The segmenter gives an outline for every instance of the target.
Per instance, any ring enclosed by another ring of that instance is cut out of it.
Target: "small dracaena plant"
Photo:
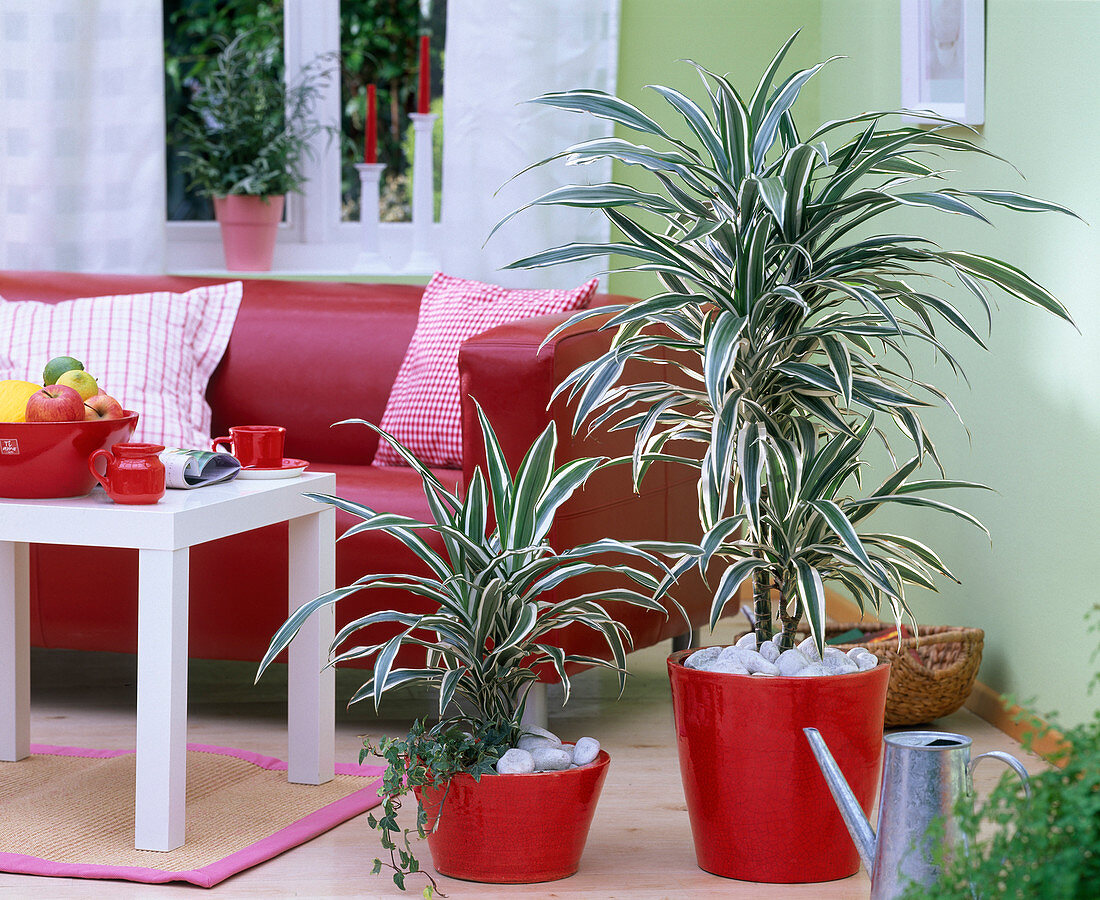
[[[529,448],[513,476],[492,427],[479,406],[478,413],[486,451],[486,465],[475,469],[463,497],[451,492],[410,451],[375,425],[355,419],[386,438],[421,477],[433,520],[421,521],[327,494],[306,495],[361,518],[344,536],[374,530],[394,536],[423,562],[431,574],[371,573],[302,605],[276,633],[260,665],[260,675],[315,611],[361,591],[379,587],[399,588],[430,601],[436,608],[424,615],[397,610],[376,611],[350,622],[337,633],[330,651],[331,664],[373,658],[373,671],[348,703],[371,699],[377,711],[384,694],[402,685],[425,685],[437,693],[439,721],[430,727],[418,721],[403,741],[387,740],[363,748],[386,758],[382,816],[373,820],[391,857],[386,864],[394,869],[394,882],[403,887],[406,874],[421,871],[409,845],[410,829],[397,843],[399,800],[416,786],[442,783],[462,771],[480,779],[518,737],[527,693],[538,678],[537,667],[548,664],[563,684],[565,702],[570,695],[569,667],[594,665],[616,671],[621,692],[626,683],[625,658],[632,638],[607,605],[617,601],[668,615],[667,607],[656,597],[670,570],[642,543],[607,538],[560,550],[547,540],[558,509],[587,481],[602,460],[582,457],[555,466],[556,432],[552,421]],[[553,633],[574,624],[601,634],[610,658],[568,653],[553,643]],[[590,593],[561,590],[576,578],[607,571],[623,576],[621,586]],[[422,649],[427,660],[419,667],[398,667],[397,654],[404,647]],[[397,634],[340,649],[355,634],[394,627]],[[417,835],[422,835],[426,821],[418,803]],[[439,551],[421,535],[432,532],[443,546]],[[665,602],[687,618],[679,603],[666,596]],[[606,561],[611,554],[624,560],[613,564]]]
[[[540,267],[614,255],[627,261],[626,271],[655,272],[664,290],[636,302],[576,313],[563,328],[597,315],[613,336],[608,351],[576,368],[557,389],[577,400],[574,430],[607,424],[634,432],[633,470],[637,484],[654,461],[673,460],[698,469],[699,516],[704,536],[695,557],[729,556],[736,574],[752,578],[757,638],[773,636],[776,606],[783,639],[805,615],[821,648],[821,581],[834,580],[850,587],[860,607],[888,604],[898,615],[909,613],[900,585],[932,586],[904,558],[941,570],[931,551],[904,535],[885,540],[905,552],[883,558],[857,536],[848,517],[826,496],[792,492],[813,487],[793,469],[790,448],[798,445],[803,456],[825,453],[803,440],[811,427],[825,448],[854,439],[872,419],[902,482],[927,456],[944,472],[921,416],[930,405],[952,403],[940,389],[918,378],[910,353],[924,346],[962,373],[944,337],[952,331],[984,348],[985,343],[953,295],[970,296],[991,322],[991,289],[1070,320],[1070,315],[1053,294],[1010,263],[966,250],[942,249],[925,234],[875,230],[881,216],[900,209],[957,215],[988,223],[981,204],[1023,212],[1072,212],[1057,204],[1009,191],[953,188],[942,155],[995,155],[955,135],[948,119],[928,127],[892,125],[900,111],[866,112],[800,130],[791,114],[800,92],[825,62],[776,80],[793,35],[771,61],[751,96],[743,96],[725,77],[698,66],[706,96],[702,104],[670,86],[650,86],[673,112],[671,129],[627,101],[593,89],[549,93],[532,102],[608,120],[646,143],[610,136],[573,145],[535,166],[561,159],[577,165],[606,159],[639,173],[639,186],[625,181],[561,186],[527,204],[599,209],[614,227],[611,241],[562,245],[513,262],[510,267]],[[794,503],[844,548],[818,567],[812,549],[796,550],[771,511]],[[745,526],[753,563],[725,542],[736,523]],[[916,464],[899,464],[891,446],[899,438],[912,449]],[[892,502],[934,506],[899,484]],[[728,569],[715,606],[737,587]],[[922,489],[954,486],[925,480]]]

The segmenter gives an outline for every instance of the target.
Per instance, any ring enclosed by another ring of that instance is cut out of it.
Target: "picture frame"
[[[985,17],[984,0],[901,0],[901,103],[906,110],[925,111],[969,125],[984,124],[984,83]],[[933,121],[913,115],[914,121]]]

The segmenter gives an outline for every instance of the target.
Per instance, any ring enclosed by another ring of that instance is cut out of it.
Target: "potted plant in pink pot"
[[[637,181],[562,186],[532,203],[600,209],[614,226],[611,242],[559,246],[513,263],[514,267],[546,266],[616,253],[633,270],[657,273],[662,292],[628,305],[579,313],[571,321],[604,314],[613,336],[608,352],[572,372],[558,389],[577,401],[575,428],[611,422],[636,436],[631,464],[637,484],[655,460],[671,460],[697,469],[701,541],[679,552],[672,577],[697,566],[713,586],[712,626],[744,585],[751,584],[755,630],[735,647],[672,654],[668,662],[683,782],[701,868],[749,881],[822,881],[854,874],[860,861],[801,731],[817,726],[831,747],[845,747],[841,768],[865,808],[870,809],[877,780],[888,669],[824,646],[826,583],[844,589],[864,609],[911,618],[906,589],[953,577],[935,550],[907,535],[868,528],[868,516],[885,505],[918,507],[978,521],[936,495],[946,489],[982,487],[946,478],[921,414],[947,396],[919,377],[910,357],[916,347],[927,347],[959,371],[944,335],[952,332],[985,346],[958,305],[960,293],[989,315],[991,289],[1069,319],[1069,314],[1051,293],[1008,262],[963,250],[944,250],[925,235],[875,231],[878,216],[905,207],[984,220],[981,203],[1024,212],[1069,210],[1013,191],[955,189],[939,166],[943,155],[988,152],[957,136],[943,119],[931,126],[897,125],[895,112],[869,112],[799,130],[791,113],[800,91],[824,64],[776,79],[793,36],[773,59],[751,96],[699,66],[706,93],[702,104],[667,86],[652,88],[676,113],[673,129],[616,97],[586,89],[545,95],[534,102],[605,118],[648,143],[612,137],[578,143],[552,158],[579,164],[605,158],[639,173]],[[869,442],[884,442],[893,465],[877,476],[867,475]],[[925,477],[926,461],[944,477]],[[811,637],[794,646],[801,626]]]
[[[285,196],[303,185],[302,163],[314,136],[331,129],[316,120],[313,110],[331,74],[325,58],[319,56],[290,80],[284,81],[278,41],[257,41],[255,33],[245,32],[224,45],[212,70],[193,85],[189,106],[191,116],[179,119],[178,141],[184,161],[182,170],[194,192],[212,199],[222,235],[228,269],[240,271],[270,271],[278,229],[283,216]]]
[[[375,872],[391,868],[396,885],[404,889],[407,876],[421,871],[409,838],[426,837],[437,872],[469,881],[523,883],[558,880],[576,872],[610,759],[592,738],[565,745],[548,733],[522,724],[528,693],[546,666],[561,680],[568,701],[571,673],[579,665],[614,669],[622,686],[629,633],[610,613],[607,602],[622,602],[665,613],[665,607],[653,599],[664,567],[646,551],[609,538],[559,551],[547,542],[558,509],[584,483],[601,461],[582,457],[555,466],[556,434],[552,422],[535,441],[512,475],[493,430],[479,408],[487,464],[476,469],[462,497],[450,492],[405,447],[371,424],[420,475],[433,512],[431,521],[423,522],[326,495],[312,496],[363,519],[346,534],[375,528],[397,538],[425,564],[430,575],[371,574],[301,606],[276,633],[259,669],[262,674],[314,610],[365,589],[399,586],[433,605],[431,613],[376,612],[348,624],[333,640],[332,663],[373,658],[373,672],[349,702],[369,699],[377,706],[388,692],[400,686],[423,685],[438,693],[438,722],[416,721],[404,739],[383,739],[377,747],[368,741],[361,757],[376,753],[386,761],[381,816],[369,818],[389,856],[375,861]],[[567,653],[553,643],[554,633],[571,625],[594,629],[606,644],[607,658]],[[622,587],[548,601],[547,592],[578,577],[609,570],[622,576]],[[410,792],[417,802],[416,828],[401,831],[396,813]],[[420,648],[427,657],[413,668],[394,663],[401,649]],[[442,538],[444,552],[436,551],[423,536],[429,531]],[[609,555],[639,561],[644,568],[607,562]],[[351,636],[363,633],[367,642],[340,649]]]

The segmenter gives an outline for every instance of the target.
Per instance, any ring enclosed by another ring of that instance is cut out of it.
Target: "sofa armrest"
[[[599,332],[602,316],[582,322],[561,333],[540,348],[548,333],[568,319],[570,312],[525,319],[497,326],[467,340],[460,349],[459,360],[464,482],[468,482],[476,465],[484,465],[484,449],[474,401],[480,404],[490,420],[513,472],[525,452],[552,417],[556,421],[559,445],[558,464],[581,455],[614,455],[629,451],[631,444],[628,434],[572,436],[573,409],[562,395],[551,405],[553,390],[578,366],[604,352],[610,344],[611,332]],[[601,306],[630,299],[600,295]]]

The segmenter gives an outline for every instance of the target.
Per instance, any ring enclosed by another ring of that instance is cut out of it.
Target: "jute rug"
[[[0,872],[90,878],[113,878],[152,883],[183,881],[206,887],[296,846],[378,804],[381,767],[339,764],[333,781],[316,786],[287,783],[285,762],[238,750],[189,743],[187,756],[186,833],[184,846],[169,852],[134,850],[134,808],[135,756],[133,752],[32,745],[32,756],[18,762],[0,762]]]

